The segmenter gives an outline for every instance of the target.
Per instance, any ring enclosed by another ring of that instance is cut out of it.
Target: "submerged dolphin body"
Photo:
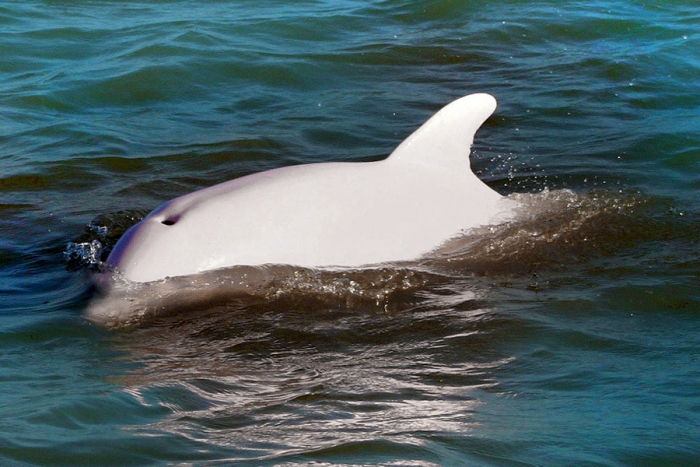
[[[488,94],[474,94],[456,100],[442,109],[398,146],[388,158],[374,162],[333,162],[285,167],[243,177],[186,195],[163,204],[124,234],[106,261],[130,281],[147,282],[240,265],[285,264],[307,267],[355,267],[418,259],[464,231],[474,227],[502,222],[515,216],[516,202],[503,197],[479,180],[470,169],[469,152],[475,133],[496,108],[496,100]]]

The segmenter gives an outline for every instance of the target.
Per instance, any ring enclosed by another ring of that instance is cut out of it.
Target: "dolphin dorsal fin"
[[[466,96],[458,99],[445,106],[401,143],[391,154],[387,160],[394,162],[417,164],[451,169],[470,168],[469,156],[475,133],[495,110],[497,105],[496,99],[488,94],[480,93]]]

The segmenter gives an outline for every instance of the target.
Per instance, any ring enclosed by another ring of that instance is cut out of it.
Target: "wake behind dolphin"
[[[243,265],[285,264],[306,267],[357,267],[418,259],[462,232],[475,227],[504,222],[514,216],[518,202],[503,197],[479,180],[470,169],[469,154],[475,133],[496,108],[496,100],[488,94],[474,94],[456,100],[442,109],[398,146],[388,158],[378,162],[321,163],[280,168],[240,178],[192,193],[165,203],[128,231],[115,246],[106,262],[127,280],[142,283]]]

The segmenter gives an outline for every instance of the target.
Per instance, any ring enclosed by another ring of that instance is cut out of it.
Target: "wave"
[[[134,283],[121,278],[118,271],[102,272],[106,253],[131,223],[136,223],[146,212],[120,212],[95,219],[77,241],[69,243],[65,254],[68,267],[75,269],[82,266],[96,271],[95,279],[103,292],[97,292],[86,313],[88,320],[110,327],[141,325],[155,319],[182,313],[265,303],[267,307],[287,308],[290,302],[309,308],[324,306],[353,308],[368,307],[387,311],[409,307],[412,302],[421,301],[426,290],[438,290],[466,278],[473,279],[469,284],[461,284],[461,293],[476,299],[485,292],[481,278],[516,280],[525,278],[528,287],[533,287],[531,279],[540,274],[571,269],[596,259],[617,254],[620,250],[648,241],[663,239],[667,232],[662,225],[654,229],[652,216],[645,212],[650,200],[639,194],[599,191],[579,193],[564,189],[533,194],[511,194],[523,206],[520,215],[512,221],[499,225],[486,226],[471,230],[449,241],[431,253],[415,261],[379,265],[365,268],[303,268],[287,265],[240,266],[148,283]]]

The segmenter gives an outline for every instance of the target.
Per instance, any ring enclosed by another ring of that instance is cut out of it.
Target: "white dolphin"
[[[473,227],[504,222],[514,216],[518,203],[500,195],[478,179],[470,169],[469,152],[475,133],[496,108],[496,100],[488,94],[473,94],[456,100],[442,109],[398,146],[388,158],[373,162],[333,162],[285,167],[243,177],[186,195],[165,203],[128,231],[115,246],[106,262],[130,281],[147,282],[240,265],[286,264],[307,267],[356,267],[419,259],[452,238]]]

